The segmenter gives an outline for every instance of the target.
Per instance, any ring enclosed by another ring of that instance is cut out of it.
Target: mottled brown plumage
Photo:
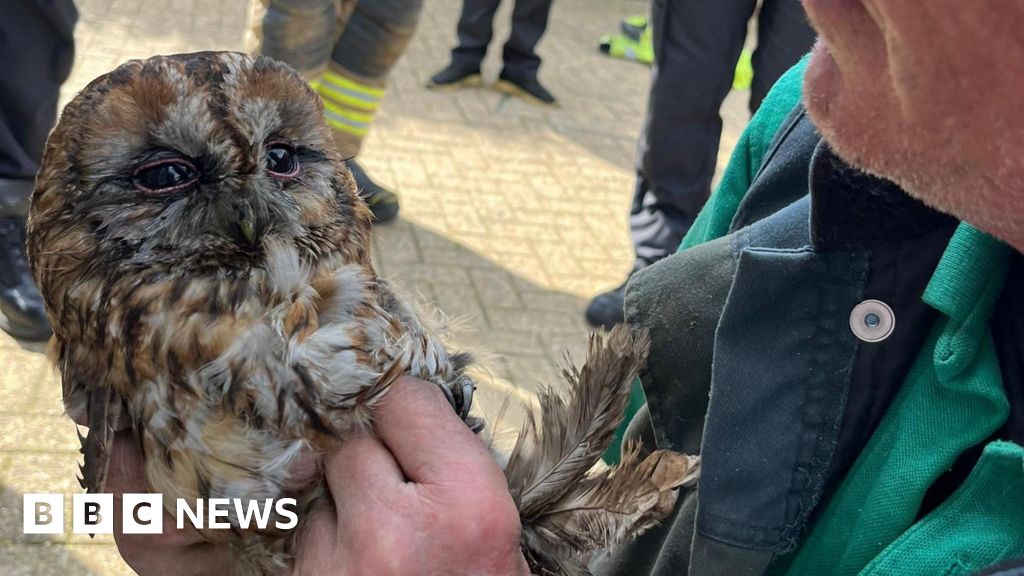
[[[328,452],[356,427],[372,427],[372,407],[399,375],[409,374],[438,384],[459,407],[468,404],[473,385],[465,373],[465,356],[450,354],[436,331],[374,271],[369,258],[370,216],[332,143],[318,98],[295,72],[273,60],[234,53],[197,53],[131,61],[90,84],[66,108],[47,145],[29,218],[29,256],[53,325],[52,355],[61,375],[67,413],[90,429],[83,441],[83,487],[103,491],[113,431],[131,427],[141,439],[147,478],[153,489],[170,498],[274,498],[294,494],[306,509],[324,496],[322,480],[295,493],[287,484],[289,467],[303,452]],[[571,390],[567,402],[550,393],[542,397],[542,421],[523,432],[506,469],[510,488],[522,511],[525,552],[536,572],[583,574],[586,555],[651,525],[671,507],[675,488],[695,476],[689,459],[659,451],[642,462],[630,451],[627,470],[594,475],[589,473],[622,416],[629,385],[646,354],[646,339],[622,329],[592,343],[589,359],[580,372],[566,371]],[[242,574],[272,575],[291,562],[290,534],[249,531],[207,531],[206,536],[230,543]],[[605,507],[601,515],[581,501]]]

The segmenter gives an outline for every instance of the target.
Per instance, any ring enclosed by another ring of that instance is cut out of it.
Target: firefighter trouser
[[[253,0],[250,22],[250,32],[247,42],[250,50],[288,63],[301,72],[318,92],[324,102],[326,118],[333,131],[340,153],[347,157],[356,156],[372,123],[385,91],[387,77],[414,34],[422,6],[422,0]]]

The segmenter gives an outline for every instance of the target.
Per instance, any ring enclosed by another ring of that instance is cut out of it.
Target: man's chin
[[[819,129],[828,124],[835,104],[841,95],[843,80],[842,75],[835,60],[829,50],[827,43],[819,38],[812,51],[805,74],[804,83],[805,107]]]
[[[887,104],[890,100],[880,77],[874,83],[864,80],[868,77],[855,70],[842,71],[825,40],[819,40],[812,52],[804,77],[804,105],[811,120],[824,139],[837,154],[853,166],[875,173],[886,158],[880,156],[880,152],[894,143],[893,135],[888,133],[891,120]]]

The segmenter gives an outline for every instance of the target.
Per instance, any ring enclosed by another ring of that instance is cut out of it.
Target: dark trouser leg
[[[536,46],[545,32],[553,0],[516,0],[513,13],[510,37],[504,46],[503,51],[504,71],[509,77],[518,78],[531,78],[536,75],[541,62],[535,51]]]
[[[320,87],[320,94],[328,108],[327,115],[339,151],[347,157],[354,157],[359,153],[364,136],[371,126],[392,69],[404,53],[415,32],[422,10],[423,0],[359,0],[333,50],[330,66]],[[398,216],[399,204],[397,195],[375,182],[354,160],[348,163],[361,194],[378,222],[388,222]]]
[[[24,217],[46,138],[55,121],[60,86],[70,73],[74,57],[73,30],[78,14],[71,0],[6,0],[0,3],[0,53],[5,63],[0,69],[0,216],[17,216]]]
[[[735,68],[745,37],[747,24],[756,4],[756,0],[654,0],[652,15],[656,56],[645,124],[638,146],[637,180],[630,220],[638,266],[642,267],[674,252],[708,197],[715,168],[722,124],[719,109],[732,84]]]
[[[72,0],[6,0],[0,3],[0,56],[5,64],[0,69],[0,329],[17,338],[43,340],[49,337],[50,331],[41,297],[31,278],[25,254],[25,220],[35,177],[41,161],[46,138],[55,121],[60,86],[70,73],[74,57],[73,29],[78,16]]]
[[[464,0],[457,28],[458,45],[452,50],[452,64],[461,68],[470,69],[479,68],[481,62],[486,54],[487,48],[493,36],[493,20],[501,0]]]
[[[765,0],[760,11],[758,26],[758,46],[752,58],[752,64],[755,71],[751,92],[750,109],[754,113],[777,79],[812,48],[816,35],[807,20],[801,4],[799,0]]]
[[[416,30],[422,10],[423,0],[359,0],[333,48],[331,59],[334,64],[368,81],[383,86],[391,70],[404,53]]]
[[[287,63],[296,69],[309,79],[313,79],[323,72],[329,60],[339,27],[337,6],[333,0],[264,0],[266,10],[260,23],[261,29],[258,35],[261,39],[259,46],[254,48],[259,54],[269,56]]]

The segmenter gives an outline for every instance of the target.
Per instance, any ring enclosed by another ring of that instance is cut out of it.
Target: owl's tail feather
[[[592,334],[585,364],[578,370],[570,365],[562,371],[569,386],[565,396],[549,389],[540,392],[540,420],[531,415],[520,433],[505,470],[511,492],[519,508],[523,529],[522,548],[534,575],[589,575],[586,563],[594,552],[613,548],[656,524],[672,510],[678,487],[695,482],[699,471],[698,458],[661,450],[642,457],[640,446],[627,447],[619,467],[599,472],[591,472],[624,416],[632,382],[647,356],[649,336],[620,325],[605,336]]]
[[[111,387],[97,387],[89,392],[86,413],[88,432],[85,437],[78,431],[81,446],[80,451],[84,457],[84,462],[79,467],[82,475],[79,480],[80,485],[90,493],[102,493],[106,484],[115,428],[121,416],[122,401],[120,397]]]

